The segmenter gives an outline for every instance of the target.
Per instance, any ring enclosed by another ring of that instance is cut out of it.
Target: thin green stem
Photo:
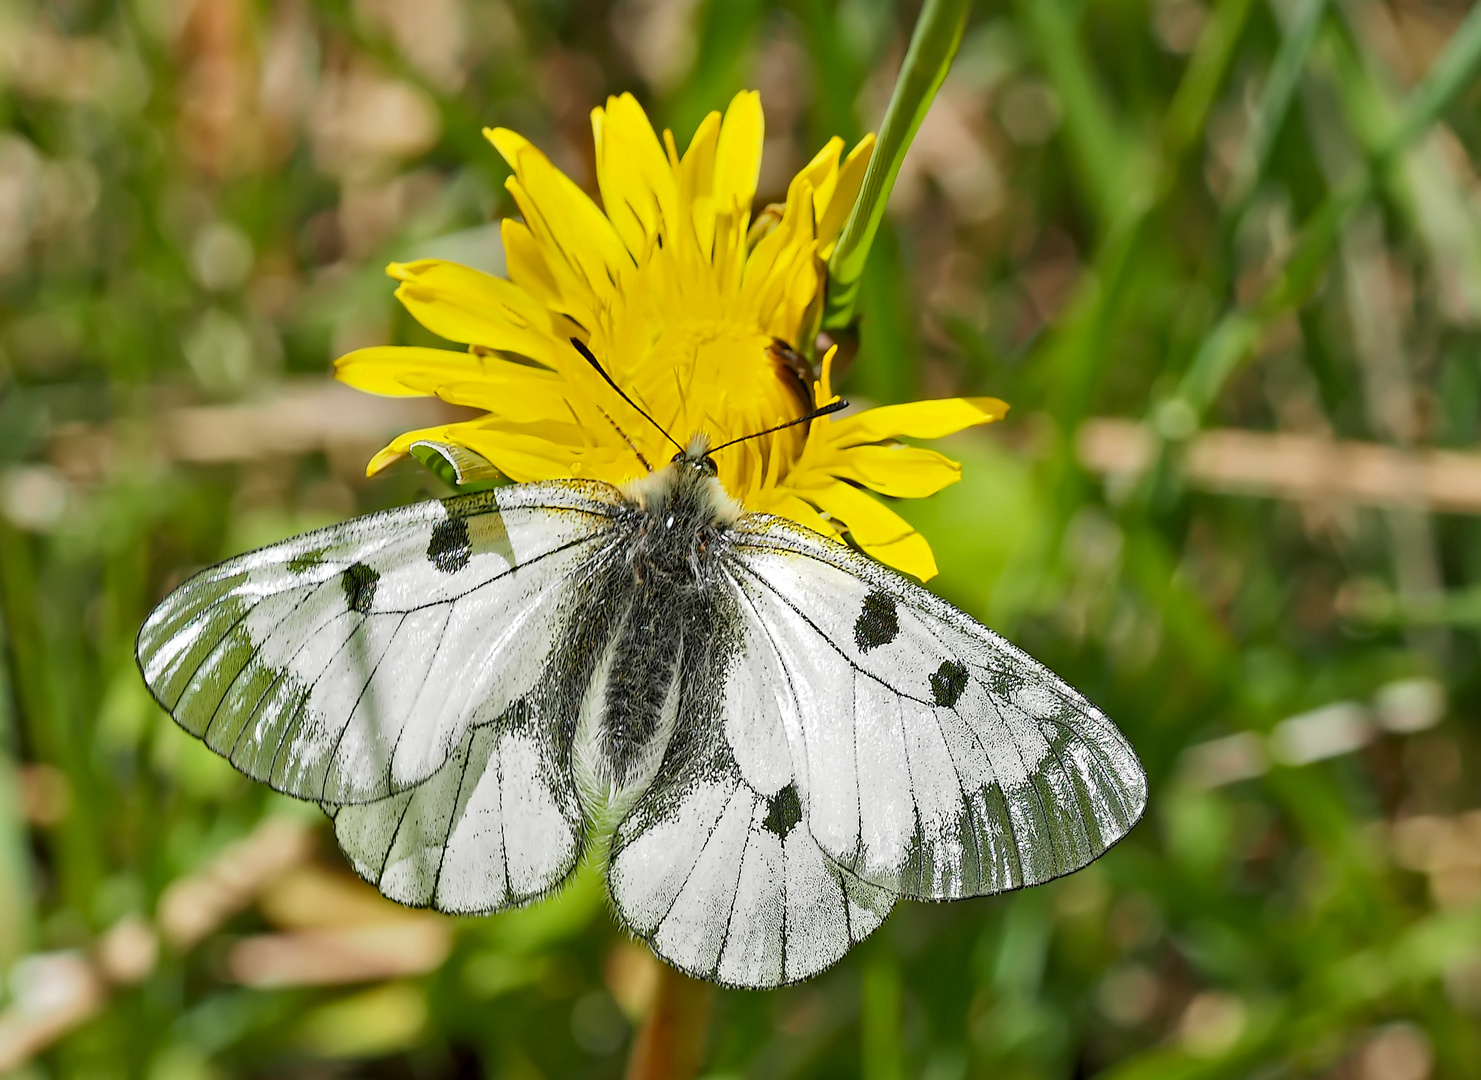
[[[0,617],[0,970],[6,970],[31,943],[33,902],[28,842],[21,811],[15,749],[18,741],[9,676],[9,667],[4,628],[4,619]]]
[[[960,45],[970,7],[970,0],[927,0],[919,18],[879,134],[879,138],[853,210],[831,257],[823,327],[835,330],[851,324],[868,255],[906,153],[950,67]]]

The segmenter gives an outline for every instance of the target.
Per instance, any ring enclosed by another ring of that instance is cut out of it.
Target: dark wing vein
[[[238,681],[248,669],[250,662],[249,656],[249,662],[243,665],[228,685],[214,709],[211,717],[201,734],[201,739],[209,745],[211,732],[220,716],[222,707],[230,696]],[[225,639],[266,597],[264,596],[241,616],[213,648],[212,653]],[[310,590],[299,599],[285,616],[285,620],[292,617],[312,595],[314,590]],[[188,686],[205,662],[203,658],[202,664],[198,664],[185,684]],[[261,645],[250,654],[254,657],[260,653]]]
[[[458,783],[451,806],[448,822],[447,832],[442,842],[437,866],[428,900],[432,906],[436,906],[442,875],[451,841],[451,834],[454,830],[458,809],[462,800],[462,794],[473,753],[473,742],[476,736],[471,734],[467,739],[468,746],[459,775]],[[506,896],[510,895],[506,888]]]
[[[404,628],[408,614],[401,614],[397,627],[392,632],[380,656],[372,666],[363,683],[354,703],[346,714],[346,721],[335,738],[334,746],[325,759],[327,763],[324,779],[321,784],[320,801],[322,802],[327,792],[328,781],[337,755],[357,711],[374,681],[382,663],[393,651],[396,639]]]
[[[736,564],[797,615],[835,652],[855,671],[885,687],[903,699],[910,700],[929,707],[934,707],[934,703],[897,688],[883,679],[859,665],[836,645],[830,637],[804,612],[779,591],[764,577],[740,561]]]

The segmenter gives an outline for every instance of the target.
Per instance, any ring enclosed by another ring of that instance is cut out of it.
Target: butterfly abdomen
[[[601,728],[602,749],[616,788],[627,788],[646,770],[643,766],[663,753],[658,741],[666,741],[668,725],[664,723],[674,691],[678,661],[684,647],[682,628],[667,608],[669,597],[646,587],[638,590],[628,617],[614,645],[615,651],[607,684]]]

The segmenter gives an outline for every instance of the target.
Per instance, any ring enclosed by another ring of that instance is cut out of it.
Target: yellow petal
[[[630,255],[609,220],[582,189],[555,167],[544,154],[517,133],[501,129],[485,129],[485,134],[515,172],[505,184],[515,198],[527,225],[540,241],[552,274],[560,281],[562,262],[574,283],[581,284],[597,304],[614,293],[622,276],[633,266]]]
[[[912,530],[909,534],[892,543],[876,545],[859,542],[860,548],[872,558],[925,582],[935,577],[940,572],[928,542],[919,533]]]
[[[758,325],[789,341],[794,341],[797,327],[785,325],[796,322],[795,302],[779,312],[785,301],[803,294],[808,299],[817,292],[817,273],[814,255],[812,189],[805,181],[791,186],[781,222],[757,243],[746,262],[742,291],[736,306]],[[788,313],[794,314],[792,319],[783,318]]]
[[[496,376],[464,381],[451,381],[438,387],[436,396],[447,403],[483,410],[502,419],[527,423],[555,421],[570,424],[573,412],[566,400],[570,385],[558,375],[548,374],[548,381],[540,379],[538,370],[520,365],[509,365],[517,370],[501,372]]]
[[[845,483],[839,482],[827,486],[802,492],[803,496],[846,527],[850,536],[864,551],[880,561],[911,574],[924,581],[936,575],[937,567],[929,545],[919,533],[893,511],[864,492]]]
[[[510,280],[521,287],[537,301],[554,310],[560,310],[563,306],[558,284],[545,261],[538,243],[528,227],[513,217],[507,217],[500,222],[501,239],[503,246],[507,271]]]
[[[862,185],[867,166],[875,145],[875,137],[872,133],[864,136],[843,162],[826,208],[820,216],[818,224],[819,258],[827,260],[851,213]]]
[[[570,423],[549,423],[519,424],[487,415],[474,420],[436,426],[405,433],[381,450],[371,461],[366,473],[370,476],[407,454],[414,443],[426,441],[459,445],[476,452],[514,482],[528,482],[567,476],[587,477],[619,483],[643,472],[627,448],[592,444],[582,437],[581,429]]]
[[[519,483],[536,481],[572,474],[572,465],[579,455],[574,447],[540,437],[474,426],[458,434],[457,441],[482,456],[513,481]]]
[[[591,111],[598,182],[606,214],[633,256],[645,256],[659,233],[672,233],[678,221],[678,194],[673,171],[645,112],[631,94],[608,98],[606,108]]]
[[[733,98],[726,112],[715,151],[714,180],[713,191],[718,211],[722,213],[738,207],[742,213],[748,213],[755,196],[764,139],[764,120],[758,91],[742,91]]]
[[[817,152],[812,160],[800,170],[790,183],[795,184],[805,179],[812,186],[814,201],[815,215],[821,215],[831,197],[838,173],[838,159],[843,146],[843,140],[835,135]]]
[[[561,345],[549,331],[549,311],[514,283],[452,262],[430,259],[405,264],[391,263],[386,273],[401,283],[395,294],[412,316],[433,333],[453,341],[508,350],[549,364],[552,351]]]
[[[783,489],[770,488],[760,492],[752,508],[758,512],[784,517],[794,522],[801,524],[830,539],[837,540],[839,534],[835,524],[826,519],[811,505],[797,495]]]
[[[958,463],[932,450],[896,444],[856,446],[845,450],[825,466],[832,475],[861,484],[883,495],[901,498],[920,498],[932,495],[961,479],[961,467]]]
[[[687,202],[702,197],[711,197],[714,193],[715,157],[723,121],[720,112],[709,112],[698,126],[682,158],[678,172],[681,198]]]
[[[842,446],[883,441],[903,436],[926,439],[938,438],[974,426],[1001,420],[1010,406],[990,396],[931,400],[875,408],[832,423],[824,435],[829,443]]]
[[[388,346],[362,349],[340,358],[335,364],[338,379],[363,391],[390,396],[436,396],[449,403],[485,410],[502,419],[524,423],[556,421],[569,426],[573,415],[567,403],[568,386],[560,374],[492,355],[480,355],[425,348]]]
[[[354,351],[334,360],[335,378],[359,390],[384,396],[405,397],[423,397],[435,394],[435,381],[440,381],[445,373],[455,368],[472,369],[480,358],[447,350],[414,347],[378,346]]]
[[[485,373],[490,358],[447,350],[417,347],[379,346],[357,350],[338,358],[334,363],[336,378],[362,391],[387,396],[432,396],[439,386],[456,379],[478,378]]]
[[[820,367],[820,377],[814,384],[814,407],[821,407],[832,402],[835,398],[831,384],[831,371],[839,346],[835,344],[828,348],[822,360]],[[819,425],[820,439],[825,438],[828,429]]]

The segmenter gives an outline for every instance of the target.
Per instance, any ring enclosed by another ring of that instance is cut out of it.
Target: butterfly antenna
[[[682,453],[686,450],[646,411],[630,398],[615,382],[587,346],[575,337],[570,337],[570,342],[581,355],[620,397],[652,424],[671,443]]]
[[[733,445],[779,431],[841,410],[847,407],[849,403],[845,399],[839,398],[804,415],[771,428],[732,440],[712,448],[707,452],[711,454]]]

